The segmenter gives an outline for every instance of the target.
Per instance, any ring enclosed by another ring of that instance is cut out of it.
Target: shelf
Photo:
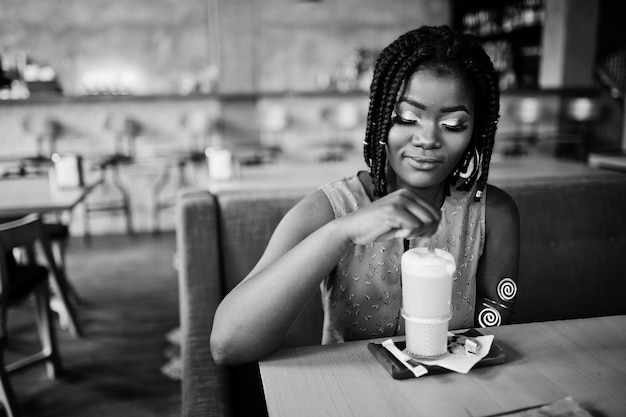
[[[543,28],[543,24],[536,24],[528,26],[521,26],[510,31],[505,31],[483,35],[473,33],[480,41],[485,42],[504,39],[507,40],[511,39],[525,41],[529,39],[537,40],[540,44]]]
[[[499,83],[501,90],[524,88],[537,88],[538,84],[542,45],[542,35],[545,18],[545,0],[527,0],[485,1],[456,0],[452,3],[453,23],[455,28],[475,35],[483,45],[491,58],[500,77]]]

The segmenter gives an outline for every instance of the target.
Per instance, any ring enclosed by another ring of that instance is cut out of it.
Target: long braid
[[[456,33],[446,26],[434,27],[425,26],[404,34],[382,51],[376,61],[370,92],[370,99],[364,145],[364,156],[372,178],[375,196],[380,197],[387,194],[387,175],[386,171],[387,157],[385,146],[392,123],[391,118],[400,89],[409,76],[422,64],[455,68],[463,73],[474,91],[476,111],[474,129],[468,149],[456,168],[449,176],[449,184],[455,184],[460,189],[470,189],[475,182],[477,186],[476,200],[480,199],[487,182],[489,168],[499,113],[499,91],[492,62],[474,35]],[[460,179],[458,171],[473,155],[475,148],[478,152],[480,161],[479,176],[473,176],[457,185]]]
[[[481,195],[482,195],[487,183],[488,174],[496,133],[499,114],[499,89],[495,83],[494,77],[487,77],[490,89],[489,106],[488,114],[493,116],[488,122],[488,126],[486,126],[485,139],[488,142],[483,145],[482,168],[482,173],[478,180],[478,189],[476,199],[480,199],[479,191]]]
[[[381,78],[389,77],[386,70],[390,56],[385,54],[381,54],[378,59],[375,68],[370,90],[370,98],[364,144],[364,153],[365,161],[370,169],[370,174],[374,179],[384,175],[384,171],[381,173],[379,168],[380,148],[377,144],[381,122],[379,115],[379,111],[380,103],[384,96],[384,92],[380,85],[384,84]]]
[[[395,72],[395,76],[387,87],[387,99],[383,106],[383,111],[381,115],[383,120],[379,138],[387,138],[391,127],[391,121],[397,98],[401,88],[408,73],[411,72],[417,61],[423,57],[415,53],[406,59],[402,56],[399,56],[395,63],[397,67]],[[382,196],[387,194],[387,176],[383,174],[378,182],[374,182],[376,186],[375,191],[376,196]],[[379,154],[381,157],[379,161],[382,170],[384,169],[387,161],[385,147],[381,145]]]
[[[376,115],[376,129],[371,136],[367,138],[370,146],[375,148],[375,159],[370,167],[374,186],[374,195],[378,198],[387,194],[387,181],[386,168],[387,158],[385,144],[391,125],[391,118],[400,89],[407,75],[421,57],[414,48],[410,48],[412,34],[408,33],[397,42],[403,45],[399,48],[394,43],[382,52],[381,58],[377,63],[377,68],[387,73],[384,78],[378,78],[376,83],[372,82],[372,96],[378,99],[375,104],[373,99],[370,100],[370,109],[374,103],[374,111]]]
[[[377,64],[378,74],[385,76],[376,78],[372,85],[372,89],[370,103],[370,120],[373,125],[371,135],[367,136],[367,141],[374,157],[374,160],[366,160],[370,167],[372,177],[374,184],[374,195],[381,196],[386,193],[380,192],[381,188],[386,188],[385,184],[386,180],[385,170],[386,160],[386,151],[385,146],[380,143],[386,135],[382,134],[385,129],[385,99],[388,95],[388,90],[387,86],[392,78],[394,73],[393,68],[392,56],[383,53]]]
[[[389,56],[380,54],[378,65],[375,67],[370,89],[370,95],[364,144],[364,156],[366,164],[371,168],[373,161],[372,156],[376,151],[376,147],[372,138],[377,136],[376,132],[378,124],[376,120],[374,120],[378,103],[382,97],[382,92],[378,87],[380,82],[379,80],[381,76],[385,76],[386,61]]]
[[[486,186],[499,113],[499,90],[495,83],[495,73],[491,61],[484,51],[482,54],[476,53],[474,59],[466,61],[466,70],[475,84],[477,108],[475,133],[472,139],[475,147],[481,151],[481,158],[480,175],[476,181],[477,185],[477,190],[475,198],[478,202]],[[469,42],[474,43],[474,47],[479,53],[482,49],[476,45],[477,41],[470,35],[465,35]],[[457,188],[462,189],[468,189],[471,184],[462,184]]]
[[[385,143],[390,127],[390,122],[396,95],[398,90],[396,73],[398,65],[402,65],[402,55],[394,60],[388,70],[388,76],[384,79],[383,86],[384,93],[378,115],[378,125],[379,127],[377,136],[376,171],[381,175],[375,176],[374,187],[374,192],[375,196],[380,197],[387,194],[387,183],[386,166],[387,160]]]

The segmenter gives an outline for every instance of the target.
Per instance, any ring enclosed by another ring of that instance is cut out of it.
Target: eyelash
[[[456,126],[448,125],[443,125],[445,130],[447,130],[451,132],[461,132],[467,129],[467,124],[463,123],[465,124],[455,125]]]
[[[396,114],[394,114],[392,118],[393,123],[404,125],[416,125],[417,123],[417,121],[409,120],[405,119],[400,116]]]
[[[392,118],[393,123],[402,125],[407,126],[412,126],[417,125],[418,122],[413,120],[407,120],[396,114],[394,114]],[[467,129],[467,124],[463,123],[463,124],[453,126],[451,125],[447,125],[443,124],[443,129],[454,133],[461,132]]]

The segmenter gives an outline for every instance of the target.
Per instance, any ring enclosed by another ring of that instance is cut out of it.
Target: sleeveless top
[[[401,258],[405,247],[403,239],[394,239],[384,242],[377,242],[364,245],[356,245],[343,256],[336,267],[321,284],[322,301],[324,312],[322,344],[337,343],[347,341],[404,334],[404,321],[400,313],[402,303],[401,284]],[[485,210],[486,192],[480,202],[474,202],[475,189],[461,192],[450,186],[450,196],[446,197],[441,209],[442,217],[433,241],[435,247],[447,250],[455,257],[457,267],[453,281],[452,308],[453,316],[449,324],[450,329],[468,328],[474,326],[475,284],[478,261],[483,252],[485,236]],[[320,187],[329,200],[336,218],[357,210],[371,202],[357,174],[349,177],[338,179]],[[409,249],[418,246],[420,241],[410,240]]]

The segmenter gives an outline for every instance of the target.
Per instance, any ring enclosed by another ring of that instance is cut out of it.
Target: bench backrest
[[[514,323],[626,313],[626,303],[620,303],[616,296],[626,290],[626,176],[605,178],[600,181],[555,181],[526,184],[502,184],[503,188],[512,195],[519,208],[521,220],[521,252],[519,292]],[[296,193],[278,196],[269,194],[221,196],[218,200],[224,286],[225,293],[229,291],[249,272],[260,257],[274,229],[283,216],[304,194]],[[317,307],[309,306],[300,317],[300,321],[292,330],[301,330],[293,343],[302,344],[319,341],[319,332],[312,338],[310,332],[321,330],[322,317],[318,293],[310,299]]]

